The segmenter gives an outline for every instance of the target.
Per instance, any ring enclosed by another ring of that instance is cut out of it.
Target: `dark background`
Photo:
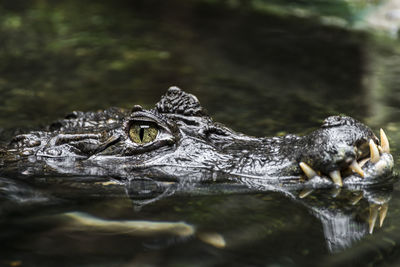
[[[14,132],[40,128],[74,110],[97,110],[115,106],[130,108],[137,103],[151,109],[170,85],[175,85],[196,95],[215,120],[244,133],[259,136],[309,132],[320,125],[325,116],[341,114],[350,115],[370,125],[377,133],[380,127],[384,128],[389,137],[397,166],[400,141],[399,126],[400,76],[398,39],[358,29],[354,26],[370,6],[364,1],[220,1],[216,0],[54,1],[47,0],[21,1],[0,1],[0,139],[7,140]],[[85,204],[78,203],[72,210],[92,212],[104,217],[167,221],[185,221],[199,228],[222,232],[231,246],[223,250],[208,246],[194,238],[164,242],[128,237],[124,234],[107,236],[67,229],[64,218],[45,217],[58,212],[57,208],[32,210],[19,217],[4,217],[0,209],[1,242],[0,263],[6,266],[130,266],[136,264],[166,264],[173,266],[186,266],[201,263],[205,266],[228,265],[264,265],[297,266],[359,264],[397,264],[399,257],[400,200],[398,185],[394,192],[385,225],[349,249],[335,254],[329,253],[321,224],[305,207],[294,203],[280,194],[219,196],[173,198],[150,205],[138,213],[133,213],[131,202],[125,198],[101,198]]]

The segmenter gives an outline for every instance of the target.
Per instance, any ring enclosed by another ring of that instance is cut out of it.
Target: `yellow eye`
[[[149,143],[155,140],[158,134],[158,131],[157,126],[152,123],[142,122],[135,122],[130,126],[129,131],[129,136],[131,140],[135,143],[140,144],[144,144]]]

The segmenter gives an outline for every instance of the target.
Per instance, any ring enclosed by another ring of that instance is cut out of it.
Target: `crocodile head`
[[[176,87],[171,87],[156,105],[154,109],[146,110],[136,105],[131,111],[113,108],[98,112],[75,112],[49,126],[46,131],[36,131],[16,136],[9,145],[1,150],[0,172],[27,177],[36,176],[98,176],[132,180],[136,177],[149,177],[156,180],[193,182],[226,180],[257,185],[264,184],[282,185],[286,184],[317,187],[351,185],[367,185],[381,182],[392,173],[393,159],[389,150],[389,144],[382,130],[380,141],[368,127],[352,118],[337,116],[327,118],[321,128],[305,136],[287,135],[282,137],[258,138],[237,133],[222,125],[213,121],[202,107],[196,97],[183,91]]]

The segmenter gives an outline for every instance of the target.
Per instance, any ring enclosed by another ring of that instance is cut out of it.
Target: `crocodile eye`
[[[155,123],[149,122],[135,122],[130,125],[129,132],[129,136],[131,140],[135,143],[140,144],[146,144],[154,141],[156,138],[159,132],[157,127]]]

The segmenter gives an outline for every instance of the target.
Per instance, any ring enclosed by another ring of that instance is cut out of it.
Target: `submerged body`
[[[113,108],[100,112],[75,112],[48,127],[47,131],[37,131],[16,136],[6,148],[0,148],[0,173],[4,175],[11,174],[22,177],[59,175],[74,176],[97,176],[131,180],[141,176],[160,181],[213,182],[220,180],[228,180],[233,182],[252,181],[256,184],[268,185],[272,184],[319,187],[350,185],[366,185],[380,183],[392,173],[393,161],[385,134],[381,131],[380,141],[367,126],[350,117],[334,116],[326,119],[321,128],[305,136],[287,135],[282,137],[256,138],[237,133],[222,125],[214,122],[206,113],[195,96],[184,92],[176,87],[171,87],[151,111],[136,105],[131,111]]]

